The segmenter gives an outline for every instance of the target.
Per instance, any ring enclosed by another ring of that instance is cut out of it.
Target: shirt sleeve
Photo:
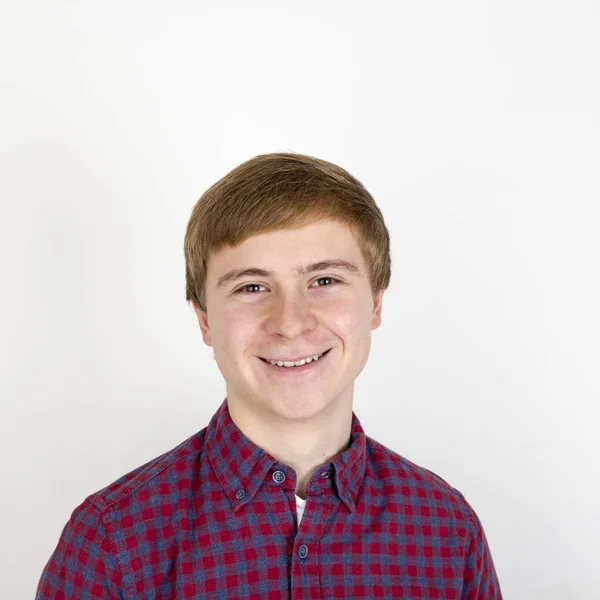
[[[121,576],[102,522],[100,510],[87,498],[73,513],[63,530],[57,546],[44,569],[37,587],[36,600],[79,600],[83,598],[91,600],[121,600],[125,598],[122,588]]]
[[[463,577],[463,589],[461,600],[503,600],[494,564],[482,524],[475,512],[472,512],[473,527],[468,541],[465,570]]]

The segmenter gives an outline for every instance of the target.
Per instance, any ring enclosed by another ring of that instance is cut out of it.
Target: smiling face
[[[194,306],[205,343],[213,348],[216,361],[226,383],[228,403],[262,418],[307,419],[351,410],[355,380],[364,368],[370,351],[371,331],[381,325],[382,291],[374,298],[371,291],[367,269],[357,242],[347,226],[331,221],[321,221],[299,229],[278,231],[252,237],[235,248],[227,248],[210,256],[207,266],[206,291],[207,312],[200,311]],[[272,366],[262,359],[298,359],[328,351],[320,360],[301,367]],[[320,265],[315,271],[303,272],[310,264],[335,260],[350,263],[348,268]],[[255,268],[254,272],[233,280],[231,272]]]

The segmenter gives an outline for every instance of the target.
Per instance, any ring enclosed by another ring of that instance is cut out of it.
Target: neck
[[[280,462],[293,468],[296,473],[296,494],[304,500],[307,485],[314,472],[321,466],[349,447],[352,422],[352,402],[330,408],[326,414],[320,414],[314,418],[299,420],[288,419],[266,411],[258,413],[247,405],[244,401],[238,402],[228,395],[228,408],[232,420],[245,436]]]

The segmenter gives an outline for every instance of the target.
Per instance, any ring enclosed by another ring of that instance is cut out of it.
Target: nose
[[[268,321],[268,327],[269,333],[277,333],[285,335],[287,337],[294,337],[306,330],[314,328],[316,319],[313,313],[312,306],[309,300],[301,295],[285,294],[281,294],[274,302],[270,310]]]

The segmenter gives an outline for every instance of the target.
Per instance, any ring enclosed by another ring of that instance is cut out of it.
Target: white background
[[[28,600],[72,510],[90,494],[202,429],[225,397],[225,385],[185,297],[183,239],[191,208],[205,189],[237,164],[261,152],[292,150],[335,161],[363,181],[381,207],[392,238],[392,283],[384,297],[382,326],[374,332],[370,360],[356,383],[355,410],[369,435],[440,476],[464,493],[482,520],[506,600],[572,600],[600,598],[599,504],[600,214],[600,7],[595,1],[257,2],[11,1],[0,8],[1,105],[0,222],[0,433],[0,563],[3,599]]]

